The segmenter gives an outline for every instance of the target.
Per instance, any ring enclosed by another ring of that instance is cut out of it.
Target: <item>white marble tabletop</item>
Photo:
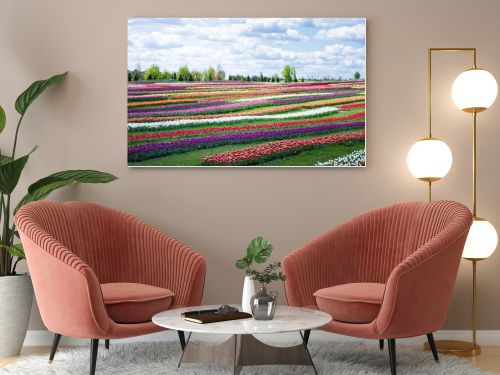
[[[199,324],[187,321],[180,314],[184,312],[211,309],[217,309],[220,305],[208,305],[204,306],[168,310],[155,315],[151,320],[156,324],[165,328],[189,332],[227,334],[258,334],[290,332],[318,328],[327,324],[333,319],[329,314],[316,310],[302,308],[283,306],[278,306],[273,320],[256,320],[252,318],[204,324]]]

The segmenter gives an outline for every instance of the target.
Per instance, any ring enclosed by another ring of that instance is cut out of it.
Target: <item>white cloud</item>
[[[319,39],[341,40],[345,41],[350,40],[364,40],[365,38],[366,29],[364,24],[358,24],[351,26],[343,26],[335,28],[329,29],[325,29],[319,30],[316,34],[316,38]]]
[[[308,40],[308,37],[304,35],[301,34],[298,30],[294,29],[287,29],[286,31],[286,35],[289,39],[294,40],[303,41]]]
[[[129,33],[129,45],[138,48],[149,48],[153,49],[162,48],[173,48],[182,46],[183,44],[181,37],[178,35],[157,31],[154,31],[149,33],[141,32],[137,32]]]
[[[296,18],[249,18],[245,20],[245,24],[248,28],[247,31],[266,32],[270,32],[285,31],[289,28],[293,28],[302,24],[304,19]]]

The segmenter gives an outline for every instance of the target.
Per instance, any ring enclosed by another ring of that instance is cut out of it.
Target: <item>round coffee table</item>
[[[183,363],[216,363],[231,366],[234,374],[239,374],[242,366],[263,365],[303,365],[312,366],[313,372],[317,374],[315,367],[307,347],[310,330],[321,327],[329,323],[333,319],[329,314],[311,309],[282,306],[278,306],[273,320],[256,320],[252,318],[205,324],[198,324],[187,321],[180,315],[184,312],[211,309],[216,309],[220,306],[201,306],[169,310],[155,315],[152,319],[154,323],[162,327],[178,331],[183,352],[179,361],[178,367]],[[252,335],[257,334],[264,334],[283,333],[286,332],[299,332],[302,339],[302,344],[288,347],[276,347],[262,342]],[[233,335],[226,341],[219,344],[197,344],[190,341],[192,332],[210,334],[228,334]],[[188,340],[184,343],[184,332],[189,332]]]

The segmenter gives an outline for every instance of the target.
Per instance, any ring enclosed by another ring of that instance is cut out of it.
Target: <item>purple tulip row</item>
[[[170,93],[166,92],[156,92],[154,95],[147,91],[143,91],[145,92],[140,92],[137,96],[137,93],[129,93],[128,98],[129,102],[137,102],[144,101],[159,100],[168,99]],[[344,88],[336,88],[320,87],[314,90],[315,93],[325,93],[342,92],[348,89]],[[225,91],[231,94],[231,90],[211,89],[210,88],[210,92]],[[181,94],[184,92],[193,92],[185,90],[175,92],[175,94]],[[293,89],[286,92],[292,93],[296,93],[301,92]],[[282,91],[276,91],[275,94],[277,95],[285,93]],[[271,92],[266,95],[273,94]]]
[[[202,107],[211,106],[215,104],[223,104],[228,103],[223,99],[217,99],[215,100],[200,101],[195,103],[191,103],[175,104],[167,106],[160,106],[152,108],[150,107],[132,107],[128,109],[128,114],[139,114],[143,115],[149,112],[158,112],[163,111],[167,109],[177,110],[178,109],[188,109]],[[153,108],[156,111],[152,111]]]
[[[274,105],[293,104],[302,102],[319,100],[324,99],[328,99],[347,96],[351,96],[357,94],[357,91],[345,91],[343,92],[325,95],[317,95],[301,96],[283,99],[264,99],[225,104],[211,106],[174,110],[158,110],[158,109],[133,112],[129,111],[129,117],[158,116],[180,115],[192,113],[203,112],[224,111],[228,109],[251,107],[265,104]]]

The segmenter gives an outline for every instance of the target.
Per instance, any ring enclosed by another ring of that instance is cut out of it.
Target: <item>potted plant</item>
[[[267,294],[267,285],[272,281],[280,280],[285,281],[286,277],[282,272],[277,270],[281,268],[281,262],[275,262],[268,265],[264,270],[260,272],[252,268],[253,262],[261,264],[266,262],[272,253],[273,247],[271,243],[261,237],[257,237],[251,241],[248,246],[244,257],[236,261],[235,266],[240,269],[245,269],[245,279],[242,297],[242,310],[253,314],[256,319],[265,319],[256,309],[260,302],[262,308],[264,305],[264,301],[270,302],[269,296],[273,299],[273,306],[272,313],[267,319],[272,319],[276,305],[276,295],[271,295]],[[254,280],[261,282],[261,289],[259,293],[255,294]]]
[[[93,170],[69,170],[57,172],[39,180],[29,186],[27,192],[16,205],[11,198],[26,165],[32,153],[36,150],[36,146],[27,154],[17,157],[16,152],[19,133],[23,119],[29,106],[49,87],[64,80],[68,73],[64,73],[45,80],[36,81],[20,94],[15,103],[15,108],[19,115],[11,153],[0,153],[0,291],[0,358],[19,355],[27,331],[33,299],[33,290],[29,274],[19,274],[16,270],[18,263],[25,258],[23,248],[19,241],[19,236],[14,223],[13,216],[22,205],[45,198],[53,191],[77,182],[88,183],[107,183],[117,179],[113,175]],[[0,133],[6,128],[6,115],[4,110],[0,105]]]
[[[245,269],[245,277],[242,296],[242,310],[245,312],[251,313],[250,299],[255,293],[255,289],[251,274],[251,267],[254,261],[257,263],[264,263],[272,253],[273,248],[270,242],[261,237],[257,237],[250,242],[248,246],[244,257],[235,261],[235,266],[239,269]]]

